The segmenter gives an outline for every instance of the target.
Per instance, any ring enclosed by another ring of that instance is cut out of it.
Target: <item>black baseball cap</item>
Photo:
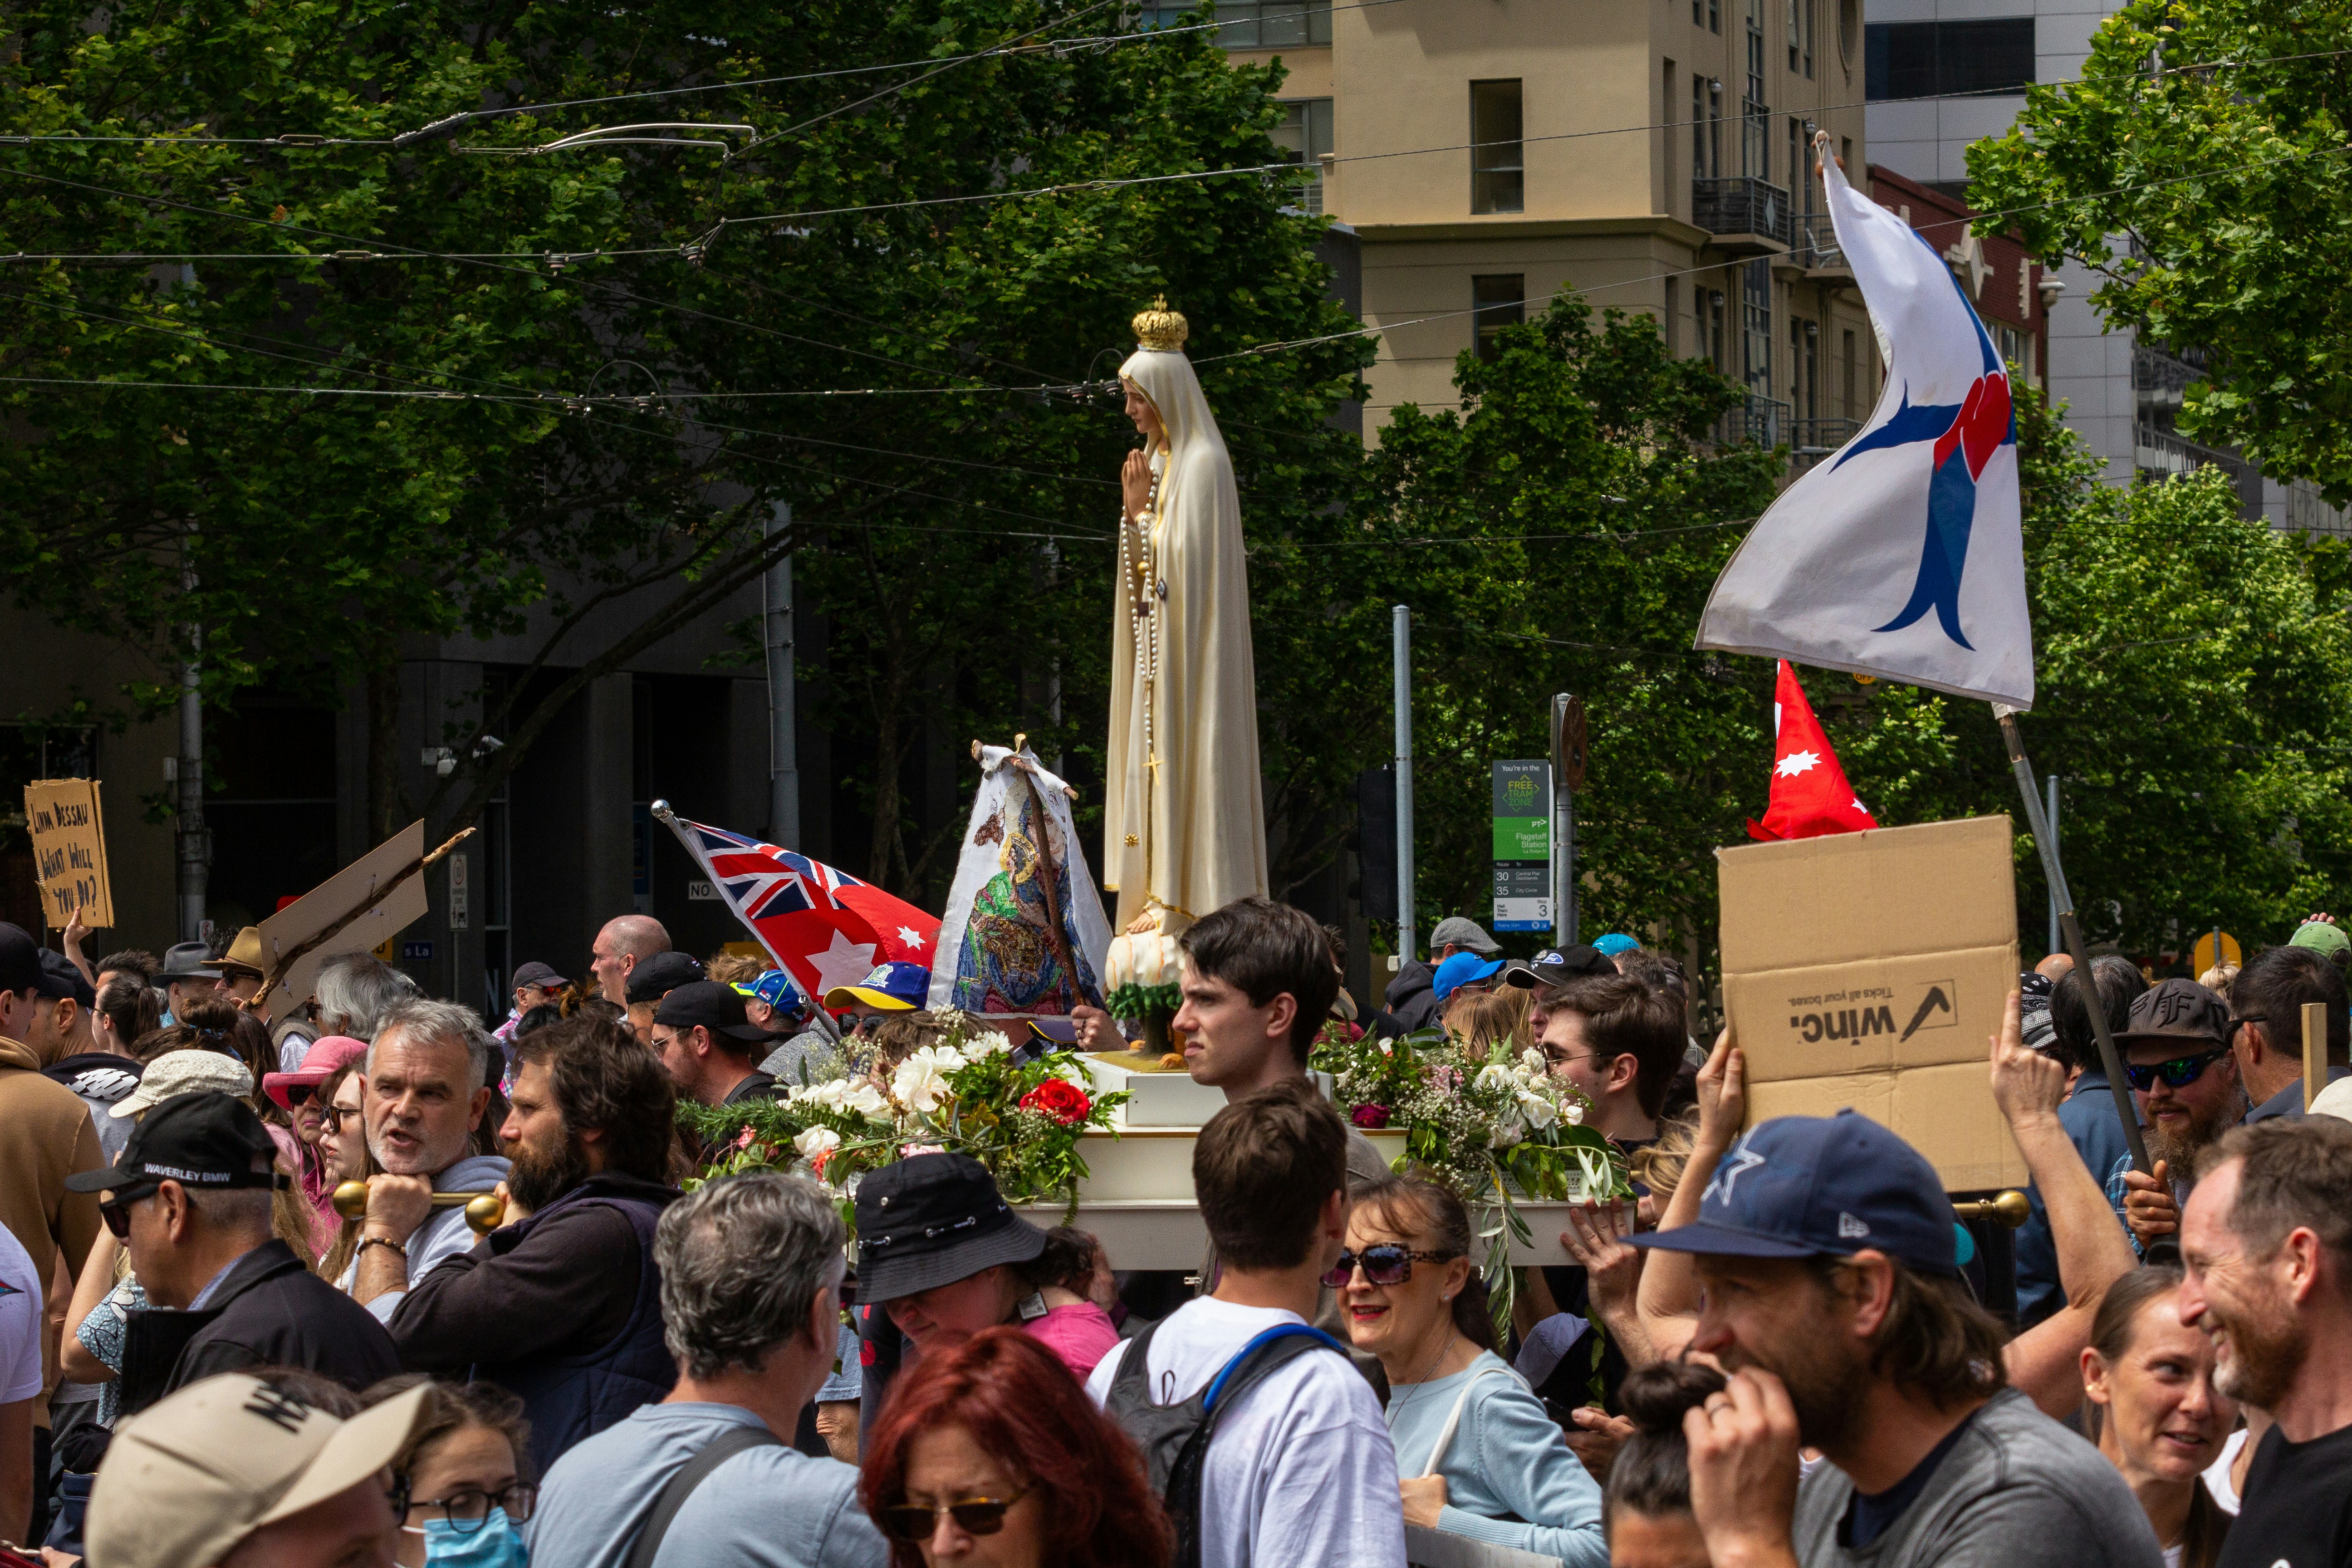
[[[2225,1046],[2230,1033],[2230,1008],[2219,995],[2195,981],[2175,976],[2165,980],[2134,999],[2129,1007],[2127,1026],[2114,1037],[2118,1047],[2177,1047],[2185,1051]]]
[[[1505,983],[1522,988],[1557,985],[1576,978],[1597,975],[1613,975],[1619,973],[1612,961],[1591,946],[1580,944],[1562,949],[1547,949],[1537,953],[1532,960],[1513,960],[1505,966],[1502,976]]]
[[[42,947],[38,955],[41,975],[35,987],[38,994],[54,1000],[72,998],[86,1011],[95,1006],[96,990],[65,954]]]
[[[0,992],[29,993],[39,990],[42,975],[40,954],[43,950],[23,928],[12,923],[0,921]]]
[[[774,1038],[768,1030],[749,1023],[744,997],[730,985],[716,981],[698,980],[671,988],[660,1001],[653,1022],[676,1028],[705,1027],[716,1034],[744,1041],[767,1041]]]
[[[569,979],[559,975],[549,964],[534,961],[523,963],[513,973],[513,986],[518,988],[528,985],[547,989],[558,989],[569,984]]]
[[[101,1192],[170,1179],[200,1190],[276,1187],[288,1180],[268,1168],[254,1169],[256,1158],[275,1159],[276,1146],[257,1115],[239,1098],[217,1091],[177,1095],[153,1107],[131,1132],[113,1166],[68,1176],[65,1186],[75,1192]]]
[[[1749,1129],[1717,1163],[1702,1196],[1697,1219],[1687,1226],[1627,1237],[1629,1245],[1697,1254],[1782,1258],[1850,1255],[1874,1248],[1919,1271],[1949,1276],[1959,1268],[1955,1214],[1933,1166],[1901,1137],[1848,1109],[1828,1118],[1790,1116],[1772,1119]]]
[[[675,987],[704,980],[705,973],[701,962],[690,954],[673,951],[653,954],[634,966],[628,975],[625,996],[629,1005],[657,1001]]]
[[[855,1197],[856,1233],[858,1238],[857,1301],[877,1302],[898,1299],[971,1277],[993,1265],[1032,1261],[1045,1249],[1047,1233],[1012,1212],[987,1170],[968,1155],[944,1152],[915,1155],[865,1173]]]

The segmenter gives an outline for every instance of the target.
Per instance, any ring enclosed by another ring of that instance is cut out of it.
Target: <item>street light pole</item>
[[[1411,960],[1415,952],[1415,929],[1412,748],[1411,616],[1408,605],[1398,605],[1392,607],[1394,698],[1394,754],[1396,812],[1396,861],[1399,929],[1398,952],[1401,963]]]

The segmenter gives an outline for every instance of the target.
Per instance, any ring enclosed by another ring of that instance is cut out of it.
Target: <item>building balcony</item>
[[[1778,447],[1790,441],[1792,406],[1784,401],[1748,394],[1742,405],[1726,413],[1718,423],[1718,441],[1725,446],[1738,446],[1751,441],[1767,449]]]
[[[1806,468],[1834,452],[1853,437],[1860,428],[1860,422],[1850,418],[1834,417],[1790,418],[1787,427],[1792,459],[1800,468]]]
[[[2191,384],[2205,379],[2208,372],[2198,362],[2175,355],[2144,342],[2135,342],[2133,350],[2133,384],[2140,417],[2144,423],[2159,410],[2167,415],[2175,414],[2183,406],[2185,390]]]
[[[1714,249],[1736,255],[1785,254],[1792,247],[1794,238],[1788,192],[1753,175],[1693,180],[1693,223],[1709,234]]]
[[[1831,216],[1826,213],[1811,213],[1796,216],[1791,226],[1795,237],[1790,258],[1801,266],[1809,280],[1852,283],[1853,271],[1839,244]]]
[[[2143,477],[2160,478],[2184,474],[2204,467],[2219,467],[2229,476],[2239,496],[2241,514],[2252,520],[2263,516],[2263,483],[2259,470],[2236,451],[2209,447],[2143,420],[2136,424],[2135,467]]]

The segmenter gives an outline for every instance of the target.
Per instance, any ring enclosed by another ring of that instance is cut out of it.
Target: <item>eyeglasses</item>
[[[1322,1285],[1334,1289],[1343,1288],[1350,1282],[1355,1268],[1361,1265],[1369,1282],[1378,1286],[1394,1286],[1410,1279],[1412,1261],[1447,1261],[1465,1255],[1453,1250],[1414,1250],[1397,1244],[1375,1244],[1358,1252],[1343,1250],[1333,1268],[1321,1277]]]
[[[298,1109],[309,1103],[316,1094],[318,1085],[304,1083],[286,1084],[284,1091],[289,1107]]]
[[[2132,1089],[2145,1092],[2152,1089],[2159,1077],[2168,1088],[2183,1088],[2198,1079],[2213,1062],[2230,1053],[2224,1047],[2147,1066],[2127,1065],[2124,1070]]]
[[[339,1130],[347,1121],[362,1116],[362,1108],[356,1106],[348,1107],[331,1104],[321,1107],[321,1117],[326,1123]]]
[[[512,1522],[528,1521],[535,1506],[539,1488],[534,1485],[516,1483],[493,1493],[465,1488],[441,1500],[422,1500],[407,1502],[403,1513],[422,1510],[438,1513],[454,1531],[465,1535],[482,1528],[493,1505],[502,1510]]]
[[[160,1189],[160,1184],[148,1183],[111,1190],[100,1199],[100,1215],[108,1229],[118,1241],[128,1241],[130,1230],[130,1206],[155,1194]]]
[[[1004,1499],[967,1498],[934,1506],[903,1503],[880,1510],[878,1522],[886,1534],[899,1540],[919,1543],[931,1538],[940,1515],[952,1515],[959,1528],[974,1537],[996,1534],[1003,1527],[1005,1515],[1031,1489],[1024,1489]]]

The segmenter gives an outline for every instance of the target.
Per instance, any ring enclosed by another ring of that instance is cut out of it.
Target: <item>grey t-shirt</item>
[[[1850,1479],[1833,1464],[1821,1464],[1800,1485],[1793,1532],[1795,1556],[1803,1568],[2162,1568],[2162,1554],[2145,1514],[2114,1467],[2091,1444],[2042,1414],[2022,1392],[2005,1388],[1979,1410],[1914,1500],[1865,1548],[1842,1546],[1838,1529],[1855,1490]]]
[[[856,1505],[857,1470],[830,1458],[813,1458],[787,1446],[763,1446],[737,1454],[713,1470],[679,1510],[656,1557],[656,1568],[884,1568],[890,1557],[886,1541]],[[566,1451],[549,1471],[526,1532],[531,1561],[562,1568],[616,1568],[625,1562],[663,1488],[709,1443],[733,1427],[760,1427],[761,1418],[740,1406],[703,1403],[652,1404]]]

